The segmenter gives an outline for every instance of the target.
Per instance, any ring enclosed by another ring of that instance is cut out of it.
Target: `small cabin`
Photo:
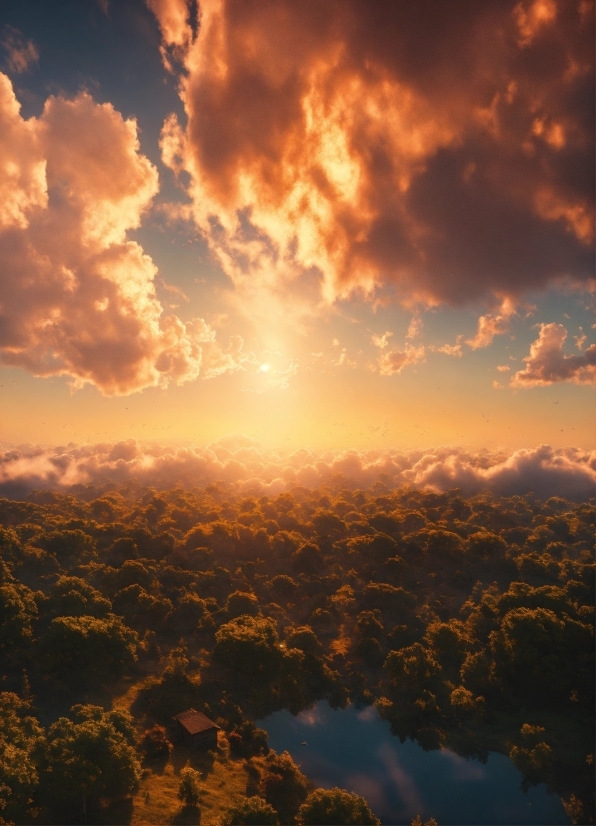
[[[177,735],[188,747],[209,750],[207,749],[215,750],[217,747],[217,733],[221,728],[208,718],[202,713],[191,708],[175,716]]]

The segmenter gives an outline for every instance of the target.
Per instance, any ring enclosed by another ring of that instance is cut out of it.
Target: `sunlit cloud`
[[[141,484],[168,487],[179,483],[190,487],[206,485],[218,481],[232,485],[237,491],[254,490],[274,494],[298,485],[313,489],[331,481],[351,487],[369,487],[379,482],[391,489],[407,486],[442,491],[459,488],[465,496],[487,491],[497,495],[525,494],[531,491],[544,498],[562,493],[571,500],[588,499],[593,493],[596,476],[596,453],[572,448],[555,450],[548,445],[506,453],[473,452],[447,446],[426,450],[315,451],[303,449],[294,451],[264,450],[248,437],[227,437],[204,447],[176,449],[156,446],[143,446],[135,440],[53,448],[17,448],[0,453],[0,490],[3,495],[22,495],[32,488],[63,489],[73,485],[106,485],[134,480]]]
[[[463,335],[458,335],[454,344],[446,344],[439,346],[430,346],[429,349],[436,352],[442,353],[446,355],[458,357],[462,357],[463,353],[462,347]]]
[[[235,335],[226,352],[216,341],[214,330],[201,318],[184,323],[176,315],[167,315],[155,292],[156,266],[139,244],[128,239],[129,230],[137,228],[159,189],[157,170],[139,151],[136,122],[124,119],[109,103],[99,105],[85,92],[75,98],[49,97],[39,118],[23,119],[9,79],[0,73],[0,145],[4,160],[0,172],[0,264],[4,275],[0,286],[0,362],[21,367],[37,376],[68,376],[74,388],[93,383],[105,395],[127,394],[151,386],[164,386],[240,369],[243,363],[242,340]],[[184,301],[184,292],[160,281],[160,286]]]
[[[554,323],[540,325],[539,337],[531,345],[529,355],[524,358],[525,368],[515,373],[511,380],[511,386],[521,388],[527,387],[546,386],[560,382],[571,382],[577,384],[593,384],[596,379],[596,344],[588,347],[582,355],[564,355],[563,346],[567,337],[567,330],[563,325]]]
[[[39,52],[37,47],[33,41],[26,39],[22,33],[17,29],[9,25],[4,25],[0,45],[5,56],[5,60],[9,71],[19,74],[24,72],[39,62]]]
[[[425,361],[425,346],[417,347],[407,344],[403,351],[396,350],[392,350],[382,353],[377,360],[375,367],[379,374],[385,376],[389,376],[400,373],[406,366],[420,363]]]
[[[188,216],[195,222],[251,312],[262,303],[286,303],[295,315],[313,313],[342,297],[372,298],[381,289],[406,306],[448,304],[499,297],[516,301],[525,292],[572,273],[576,283],[585,283],[592,271],[593,204],[589,191],[568,175],[570,157],[578,169],[591,164],[591,128],[572,103],[591,87],[593,47],[590,20],[574,3],[543,0],[490,10],[481,4],[461,10],[433,8],[436,19],[429,36],[428,15],[403,4],[383,15],[354,0],[322,7],[291,0],[251,3],[234,0],[204,0],[198,30],[183,0],[149,0],[162,32],[165,64],[172,68],[172,55],[185,66],[178,79],[187,124],[170,115],[164,126],[161,143],[164,162],[178,174],[187,172]],[[482,347],[507,330],[509,312],[484,315],[469,346]]]
[[[502,335],[508,331],[511,317],[516,314],[515,306],[512,301],[508,299],[504,299],[498,313],[483,315],[478,320],[477,332],[474,337],[466,340],[467,345],[474,350],[486,347],[490,345],[496,335]]]
[[[393,336],[393,332],[387,331],[381,336],[373,334],[371,340],[374,345],[375,346],[383,349],[388,346],[389,342],[388,339]]]

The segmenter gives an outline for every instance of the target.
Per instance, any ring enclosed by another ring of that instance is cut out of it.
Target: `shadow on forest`
[[[202,703],[201,689],[199,684],[184,676],[180,678],[165,678],[160,681],[140,690],[131,708],[131,712],[135,717],[144,716],[152,719],[163,725],[170,726],[175,715],[188,708],[199,707]]]
[[[132,820],[133,808],[133,797],[128,797],[123,799],[113,801],[107,806],[101,808],[96,812],[93,813],[93,817],[89,818],[89,822],[103,826],[103,824],[119,824],[122,826],[128,826]]]
[[[171,823],[180,826],[195,826],[201,822],[201,813],[199,808],[191,806],[184,806],[173,816]]]
[[[176,775],[179,775],[180,771],[187,766],[189,766],[199,772],[203,780],[213,772],[216,754],[211,751],[199,751],[191,749],[182,744],[175,744],[172,753],[167,757],[158,757],[145,760],[144,765],[157,775],[163,775],[168,765],[171,765]]]

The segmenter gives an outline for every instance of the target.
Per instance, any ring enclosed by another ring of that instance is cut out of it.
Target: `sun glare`
[[[265,363],[264,363],[259,367],[259,371],[265,373],[267,373],[270,369],[270,365]]]

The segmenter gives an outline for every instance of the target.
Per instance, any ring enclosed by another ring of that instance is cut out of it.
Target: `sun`
[[[270,365],[265,363],[264,363],[257,369],[261,372],[266,373],[270,370]]]

